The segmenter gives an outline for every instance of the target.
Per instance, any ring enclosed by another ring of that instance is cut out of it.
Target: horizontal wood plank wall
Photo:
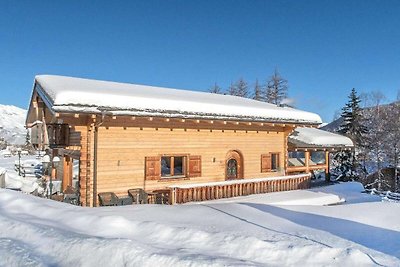
[[[187,129],[124,127],[106,127],[102,126],[99,130],[98,147],[98,175],[97,179],[98,193],[102,192],[111,191],[121,195],[126,195],[129,188],[143,188],[147,190],[162,189],[172,184],[225,181],[225,156],[231,150],[238,150],[243,156],[245,178],[255,178],[282,175],[284,171],[278,172],[261,173],[261,155],[270,152],[280,153],[280,163],[283,167],[287,148],[284,130],[278,127],[273,131],[246,131],[197,129]],[[145,157],[157,156],[161,154],[187,154],[201,156],[202,162],[201,177],[186,179],[151,181],[144,181]]]

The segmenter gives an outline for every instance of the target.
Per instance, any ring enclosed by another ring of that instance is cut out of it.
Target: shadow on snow
[[[374,250],[400,258],[400,232],[392,230],[377,227],[349,220],[319,215],[308,213],[289,210],[274,206],[262,204],[250,203],[240,203],[241,205],[245,205],[287,220],[297,224],[327,232],[339,237],[353,242]]]

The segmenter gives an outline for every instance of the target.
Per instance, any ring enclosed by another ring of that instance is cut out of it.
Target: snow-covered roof
[[[337,134],[318,129],[315,128],[297,127],[294,131],[289,137],[289,142],[295,146],[300,148],[319,147],[329,148],[334,147],[354,147],[352,140],[350,138]]]
[[[271,104],[250,99],[227,95],[214,94],[210,93],[140,85],[78,78],[52,75],[39,75],[35,77],[35,81],[39,86],[35,87],[54,112],[72,112],[95,113],[105,112],[117,115],[148,116],[161,116],[170,117],[248,120],[275,122],[282,122],[312,124],[321,124],[320,115],[287,107],[281,107]]]

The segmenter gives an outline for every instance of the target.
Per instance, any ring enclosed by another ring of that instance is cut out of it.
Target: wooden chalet
[[[126,196],[128,190],[140,188],[150,193],[159,191],[168,192],[169,203],[179,203],[267,192],[305,188],[309,186],[310,172],[314,167],[311,163],[314,149],[325,151],[328,147],[316,147],[311,144],[303,146],[290,136],[298,129],[314,130],[321,122],[320,117],[316,114],[239,97],[190,91],[50,75],[40,75],[35,77],[34,85],[26,122],[27,126],[32,128],[32,142],[40,149],[50,148],[53,155],[61,156],[63,163],[59,175],[64,190],[71,186],[79,190],[79,201],[84,206],[99,206],[98,193],[113,192],[119,196]],[[297,166],[290,153],[304,151],[304,166]],[[322,167],[328,170],[326,162]]]

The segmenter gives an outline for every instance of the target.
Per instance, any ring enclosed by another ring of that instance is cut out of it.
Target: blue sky
[[[390,100],[394,100],[400,87],[400,1],[220,1],[47,1],[0,1],[0,78],[1,86],[0,103],[27,107],[35,74],[55,74],[195,90],[206,90],[215,82],[225,88],[241,77],[253,84],[256,78],[263,82],[268,79],[276,67],[289,82],[289,96],[295,98],[299,108],[319,113],[325,121],[331,121],[335,111],[343,106],[352,87],[361,92],[379,90]]]

